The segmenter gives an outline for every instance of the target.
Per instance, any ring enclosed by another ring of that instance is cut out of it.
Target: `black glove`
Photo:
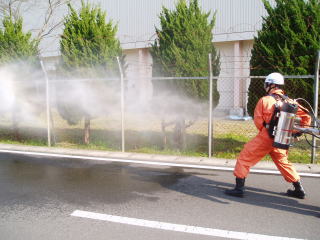
[[[299,132],[295,132],[297,133],[293,133],[292,135],[294,138],[298,138],[298,137],[302,136],[303,133]]]

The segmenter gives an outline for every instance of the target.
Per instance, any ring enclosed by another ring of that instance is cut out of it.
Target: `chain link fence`
[[[258,88],[264,91],[261,81],[265,76],[247,77],[240,77],[242,87],[235,96],[233,91],[219,91],[221,102],[226,99],[231,103],[236,96],[241,106],[240,114],[234,116],[224,109],[215,108],[210,119],[210,101],[196,101],[182,96],[174,95],[169,92],[152,93],[152,85],[157,81],[169,81],[173,78],[149,78],[151,88],[147,91],[140,91],[130,88],[130,79],[123,79],[123,85],[119,79],[58,79],[50,76],[43,79],[32,81],[11,81],[9,77],[2,84],[1,88],[0,141],[9,143],[21,142],[26,144],[78,148],[151,153],[174,154],[181,154],[193,156],[228,158],[235,158],[242,148],[244,144],[258,133],[252,121],[248,116],[247,110],[248,92],[247,88],[250,83],[256,83]],[[311,147],[304,140],[295,145],[290,156],[293,161],[300,162],[303,155],[310,162],[311,154]],[[313,81],[314,75],[306,76],[286,76],[286,78],[294,79],[298,81],[302,79]],[[187,81],[191,79],[197,79],[197,81],[210,81],[210,77],[196,78],[174,78],[180,81]],[[221,82],[222,77],[211,77],[212,80],[217,79]],[[212,126],[211,133],[209,126]]]

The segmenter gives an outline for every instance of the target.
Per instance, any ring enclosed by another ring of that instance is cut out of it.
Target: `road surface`
[[[185,240],[194,239],[276,239],[281,236],[285,239],[320,239],[320,205],[319,178],[303,177],[303,184],[308,194],[307,199],[301,200],[287,197],[284,193],[291,185],[287,183],[278,175],[250,174],[246,182],[247,191],[245,198],[236,198],[223,194],[224,190],[233,186],[234,178],[231,171],[219,171],[125,163],[110,163],[102,162],[58,160],[43,156],[39,157],[0,153],[0,239],[11,240],[30,239],[34,240],[73,239],[79,240],[90,239],[98,240],[106,239],[110,240],[169,239]]]

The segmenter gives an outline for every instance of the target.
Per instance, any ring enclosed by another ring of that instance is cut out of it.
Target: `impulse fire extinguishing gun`
[[[288,149],[292,144],[294,137],[295,133],[304,134],[308,134],[320,139],[320,129],[319,120],[315,118],[314,112],[310,104],[306,100],[299,98],[292,102],[284,101],[279,109],[276,113],[276,123],[273,128],[273,132],[274,140],[273,146],[279,148],[284,149]],[[295,116],[298,110],[299,106],[297,103],[300,100],[302,100],[308,104],[310,109],[311,109],[310,113],[313,119],[315,124],[314,126],[302,127],[300,125],[300,119]],[[312,146],[312,145],[306,138],[307,142]]]

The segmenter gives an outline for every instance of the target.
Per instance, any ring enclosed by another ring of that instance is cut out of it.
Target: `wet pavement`
[[[1,153],[0,161],[0,239],[12,240],[23,239],[159,239],[225,239],[186,233],[180,233],[87,219],[77,218],[69,215],[76,210],[81,210],[127,217],[225,230],[276,236],[310,239],[319,239],[320,233],[319,225],[320,207],[319,178],[303,178],[303,184],[308,193],[308,198],[304,200],[299,200],[287,197],[283,194],[290,185],[283,180],[280,176],[251,174],[247,180],[247,193],[245,198],[235,198],[224,195],[223,191],[227,188],[232,187],[234,179],[231,172],[187,169],[172,167],[155,167],[125,163],[101,163],[86,161],[58,160],[49,158],[27,156]]]

